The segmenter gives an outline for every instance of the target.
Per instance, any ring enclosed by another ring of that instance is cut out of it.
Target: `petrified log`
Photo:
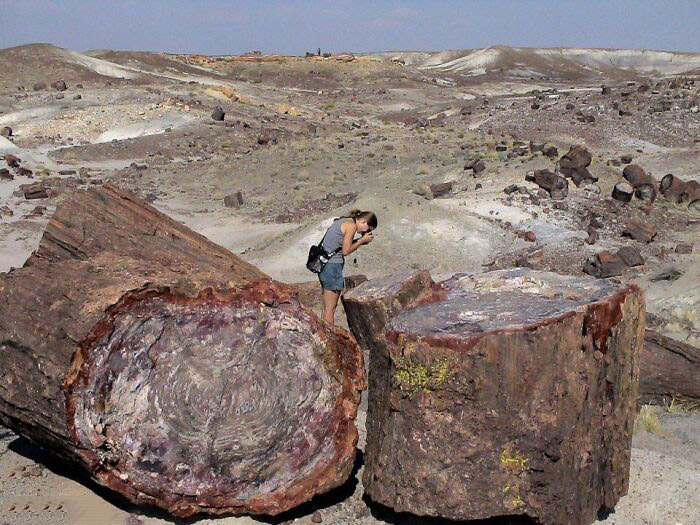
[[[634,192],[634,188],[627,182],[618,182],[614,187],[612,193],[612,198],[619,201],[627,203],[631,202]]]
[[[667,174],[660,180],[660,192],[669,200],[675,203],[679,202],[681,194],[685,188],[685,182],[671,174]]]
[[[634,194],[638,199],[652,202],[656,199],[657,193],[656,189],[657,185],[657,181],[640,166],[636,164],[628,164],[623,171],[623,176],[627,181],[635,190]]]
[[[611,507],[627,492],[632,432],[638,389],[638,354],[644,337],[644,304],[641,290],[633,285],[623,286],[607,281],[513,268],[476,275],[460,274],[434,285],[426,272],[391,276],[366,282],[346,294],[343,299],[350,326],[361,345],[370,351],[370,390],[367,420],[367,442],[363,483],[369,497],[396,510],[451,519],[475,519],[506,515],[526,515],[543,524],[583,524],[593,522],[601,507]]]
[[[548,170],[545,169],[541,170],[536,170],[531,174],[526,175],[526,180],[535,183],[541,188],[547,191],[553,200],[563,200],[568,194],[568,181],[564,178]]]
[[[700,183],[694,179],[690,181],[686,182],[685,186],[683,190],[679,196],[679,203],[687,203],[688,207],[692,209],[700,209]]]
[[[299,303],[293,287],[272,281],[256,268],[152,208],[132,194],[108,184],[100,189],[74,193],[56,209],[38,248],[23,267],[0,277],[0,423],[87,470],[95,480],[136,502],[156,504],[181,517],[199,512],[278,514],[344,482],[353,465],[357,435],[354,420],[365,380],[362,353],[348,332],[327,326]]]
[[[683,342],[672,339],[652,330],[646,329],[644,348],[641,354],[640,365],[639,403],[661,403],[675,397],[687,400],[700,401],[700,349]]]

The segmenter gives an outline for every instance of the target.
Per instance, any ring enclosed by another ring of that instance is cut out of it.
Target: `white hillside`
[[[485,70],[517,75],[524,70],[536,75],[547,75],[555,73],[566,73],[580,75],[610,74],[616,71],[648,75],[674,75],[697,71],[700,67],[700,54],[642,50],[620,50],[564,48],[514,48],[499,46],[492,46],[484,49],[440,52],[432,54],[419,64],[417,60],[412,62],[422,69],[465,74],[474,74]]]

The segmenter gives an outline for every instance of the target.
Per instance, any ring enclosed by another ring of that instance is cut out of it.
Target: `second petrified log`
[[[0,423],[87,471],[97,481],[137,503],[153,503],[180,517],[199,512],[277,514],[345,482],[353,466],[357,436],[354,420],[364,382],[363,354],[348,332],[328,326],[300,304],[294,287],[272,281],[258,269],[152,208],[129,192],[107,184],[101,189],[75,193],[58,206],[36,251],[23,267],[0,277]]]
[[[676,398],[687,400],[700,401],[700,349],[683,342],[675,340],[648,329],[645,334],[645,342],[640,361],[639,403],[662,403],[671,399]]]
[[[638,356],[644,337],[644,303],[641,289],[605,281],[518,269],[472,275],[460,274],[435,285],[426,271],[392,276],[366,282],[343,296],[349,324],[361,345],[370,351],[370,392],[367,420],[367,443],[363,483],[370,498],[399,511],[458,520],[508,515],[528,516],[542,524],[587,524],[595,520],[599,509],[613,507],[628,488],[631,441],[638,389]]]

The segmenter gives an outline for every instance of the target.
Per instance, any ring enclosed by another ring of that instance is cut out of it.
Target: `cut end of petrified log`
[[[138,502],[155,503],[182,517],[198,512],[278,514],[345,481],[352,467],[357,434],[353,421],[365,380],[361,353],[349,336],[324,325],[292,299],[290,291],[268,283],[224,295],[207,291],[192,300],[164,290],[148,290],[127,294],[94,329],[77,354],[66,387],[71,432],[82,455],[102,482]]]
[[[630,291],[638,289],[634,286],[624,287],[610,281],[590,279],[522,269],[511,269],[478,274],[458,274],[437,286],[430,299],[424,300],[424,304],[404,311],[387,324],[387,336],[395,342],[399,337],[418,338],[428,341],[432,339],[436,342],[457,348],[471,345],[484,335],[497,332],[507,333],[532,330],[541,326],[555,323],[581,310],[588,310],[585,329],[593,334],[593,341],[597,349],[604,352],[608,332],[621,318],[621,304]]]

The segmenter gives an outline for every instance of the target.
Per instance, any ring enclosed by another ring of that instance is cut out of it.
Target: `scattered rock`
[[[312,515],[311,517],[311,521],[314,523],[322,523],[323,521],[321,513],[319,511],[315,511]]]
[[[554,158],[558,157],[559,153],[558,150],[559,149],[554,146],[548,146],[544,151],[544,155],[549,158]]]
[[[651,224],[635,220],[631,220],[622,233],[623,237],[628,237],[638,241],[648,243],[653,240],[657,233],[656,228]]]
[[[295,107],[288,104],[280,104],[276,109],[276,113],[280,114],[284,114],[295,117],[300,115],[299,110]]]
[[[644,264],[644,260],[639,250],[631,246],[624,246],[618,250],[617,254],[628,267],[640,266]]]
[[[243,204],[243,200],[242,193],[243,192],[239,191],[234,194],[228,195],[224,197],[224,203],[225,207],[230,208],[238,208]]]
[[[6,168],[0,168],[0,180],[5,180],[9,181],[14,180],[14,175]]]
[[[82,95],[80,94],[75,94],[72,98],[72,100],[80,100],[82,99]]]
[[[600,218],[595,216],[591,216],[589,224],[592,228],[599,229],[603,228],[604,224]]]
[[[46,188],[42,182],[38,182],[30,184],[20,185],[20,190],[24,195],[25,199],[29,200],[34,199],[39,199],[46,198],[49,196]]]
[[[535,233],[532,231],[519,231],[518,233],[517,231],[517,236],[522,239],[529,242],[536,242],[537,238]]]
[[[607,278],[622,275],[627,266],[619,256],[608,251],[603,251],[590,258],[584,263],[583,270],[587,274],[597,278]]]
[[[35,91],[39,91],[44,90],[48,87],[47,86],[45,82],[38,82],[33,85],[33,90]]]
[[[218,106],[216,107],[215,107],[211,115],[211,119],[215,121],[224,121],[225,115],[225,113],[222,107]]]
[[[485,170],[486,166],[483,160],[479,157],[474,157],[467,162],[464,167],[464,170],[472,170],[475,176]]]
[[[510,195],[518,191],[518,185],[516,184],[512,184],[508,186],[503,190],[506,195]]]
[[[278,134],[275,130],[265,129],[260,134],[257,139],[258,144],[265,145],[276,144],[278,139]]]
[[[590,196],[593,195],[597,195],[601,194],[601,189],[599,185],[594,183],[590,183],[588,184],[584,184],[582,188],[584,192]]]
[[[10,168],[18,168],[20,165],[21,159],[20,159],[14,155],[8,153],[4,156],[5,161]]]
[[[5,127],[0,128],[0,136],[9,137],[13,136],[13,131],[11,127],[7,126],[3,126]]]
[[[694,247],[690,244],[684,243],[679,243],[675,248],[675,252],[679,254],[688,254],[692,253]]]
[[[43,473],[43,468],[41,465],[35,464],[34,465],[30,465],[26,466],[23,472],[27,474],[27,476],[36,477],[41,477]]]
[[[537,152],[544,152],[545,147],[545,143],[535,143],[531,140],[529,143],[529,148],[530,152],[534,153]]]
[[[453,182],[446,182],[444,183],[438,183],[429,185],[429,188],[434,198],[438,198],[442,197],[447,196],[452,192],[453,186]]]
[[[425,183],[418,183],[414,186],[413,193],[424,197],[429,200],[433,199],[433,194],[429,185]]]
[[[51,86],[54,90],[59,91],[64,91],[68,88],[64,80],[59,80],[52,83]]]
[[[30,177],[28,178],[33,178],[33,174],[32,170],[29,169],[24,167],[18,167],[17,170],[18,175],[23,176]]]
[[[541,170],[536,170],[526,175],[526,180],[534,183],[547,192],[548,195],[554,200],[561,200],[567,197],[568,193],[568,181],[564,178],[548,170],[545,169]]]
[[[581,185],[582,182],[586,181],[597,182],[598,179],[591,174],[587,168],[592,161],[592,157],[589,151],[583,145],[576,145],[571,147],[569,151],[561,157],[557,165],[557,172],[568,178],[571,178],[577,187]]]
[[[587,244],[591,245],[595,244],[598,240],[599,238],[599,234],[597,230],[593,229],[589,229],[588,233],[588,237],[584,240]]]

